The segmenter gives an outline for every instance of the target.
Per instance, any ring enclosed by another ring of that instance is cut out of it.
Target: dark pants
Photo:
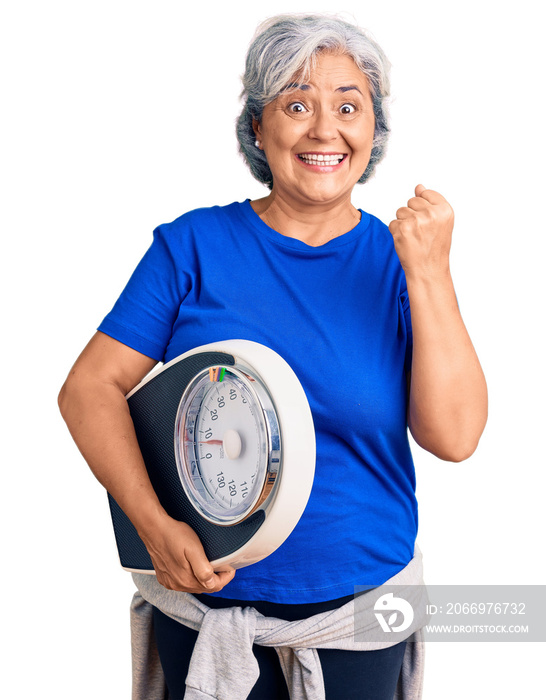
[[[324,680],[327,700],[392,700],[400,672],[406,641],[392,647],[374,651],[350,651],[331,649],[318,649]],[[198,633],[175,621],[154,607],[154,631],[161,662],[169,692],[169,700],[182,700],[185,692],[185,682],[193,649]],[[275,648],[253,645],[253,651],[259,665],[260,675],[248,698],[252,700],[289,700],[288,691]],[[324,603],[305,605],[286,605],[258,602],[228,600],[202,595],[197,597],[210,607],[218,608],[235,605],[252,606],[265,615],[288,620],[302,619],[314,614],[339,607],[351,598]]]

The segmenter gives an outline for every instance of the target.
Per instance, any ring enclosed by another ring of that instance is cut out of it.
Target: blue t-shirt
[[[282,235],[267,226],[246,202],[195,210],[155,229],[153,242],[114,307],[98,330],[159,361],[168,361],[197,346],[233,337],[260,342],[278,352],[294,369],[307,395],[315,424],[317,451],[315,479],[310,499],[301,520],[284,544],[265,560],[237,571],[234,579],[220,593],[221,597],[288,603],[320,602],[352,594],[355,586],[378,586],[403,568],[412,559],[417,528],[414,468],[407,435],[407,376],[411,361],[411,325],[405,277],[387,226],[363,210],[357,227],[317,248]]]

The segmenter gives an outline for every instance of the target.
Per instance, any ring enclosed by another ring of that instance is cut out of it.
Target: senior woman
[[[247,697],[233,685],[220,692],[217,678],[206,676],[197,690],[193,683],[203,657],[220,653],[203,633],[181,623],[185,606],[228,611],[235,655],[215,661],[221,677],[246,676],[236,648],[237,624],[250,608],[277,621],[312,620],[328,633],[331,617],[350,603],[356,586],[371,588],[396,579],[413,566],[417,525],[414,470],[407,435],[408,426],[417,443],[442,459],[459,462],[474,452],[486,421],[486,388],[483,373],[459,312],[448,264],[454,212],[442,195],[420,184],[389,227],[351,202],[354,184],[368,180],[384,153],[387,136],[388,62],[380,48],[360,28],[331,17],[290,15],[273,18],[261,26],[249,50],[244,78],[244,107],[236,128],[241,150],[254,176],[271,190],[263,199],[192,211],[155,230],[153,242],[121,296],[73,367],[60,395],[60,407],[75,440],[94,473],[129,516],[150,553],[157,577],[134,577],[139,588],[154,587],[153,636],[170,698]],[[272,347],[291,364],[307,392],[315,423],[317,451],[315,482],[306,511],[288,540],[269,558],[242,570],[213,571],[193,530],[166,515],[149,482],[124,397],[158,361],[167,361],[194,347],[225,338],[246,338]],[[392,700],[399,679],[406,641],[385,648],[370,650],[316,643],[322,679],[312,679],[308,698]],[[288,698],[286,658],[265,643],[253,645],[260,671],[247,684],[250,698]],[[187,687],[188,667],[198,638]]]

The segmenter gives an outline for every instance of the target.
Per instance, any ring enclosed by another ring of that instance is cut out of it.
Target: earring
[[[257,140],[255,141],[255,145],[257,148],[261,148],[261,144],[259,140]]]

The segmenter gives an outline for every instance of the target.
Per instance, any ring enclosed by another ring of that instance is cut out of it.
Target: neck
[[[283,235],[300,240],[308,245],[316,247],[324,244],[336,237],[344,234],[353,229],[360,220],[360,213],[352,204],[349,197],[333,204],[314,204],[310,207],[291,203],[278,196],[273,190],[267,197],[252,201],[251,205],[253,209],[268,226]]]

